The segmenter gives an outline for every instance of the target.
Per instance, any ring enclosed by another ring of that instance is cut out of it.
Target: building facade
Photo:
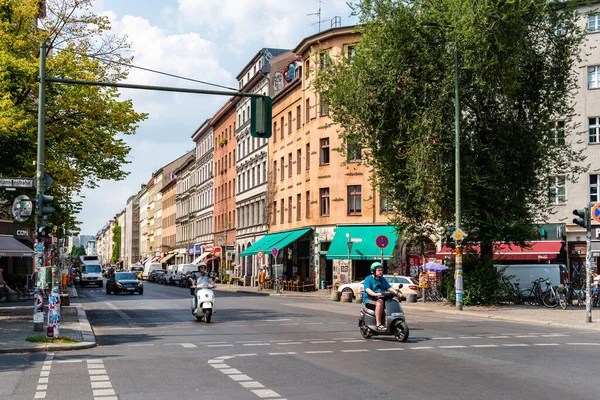
[[[123,256],[124,260],[123,268],[128,271],[131,266],[140,260],[140,254],[139,247],[140,239],[139,208],[139,193],[129,197],[126,204],[125,211],[125,244]]]
[[[175,198],[176,200],[176,263],[189,263],[193,261],[195,255],[193,242],[194,238],[193,228],[195,223],[193,218],[196,186],[195,157],[194,153],[189,153],[185,162],[174,172],[177,177]]]
[[[191,139],[195,142],[196,154],[196,164],[197,184],[195,197],[196,197],[197,210],[194,225],[194,248],[200,246],[200,255],[194,260],[207,262],[210,271],[214,270],[213,254],[214,236],[214,131],[209,119],[207,120],[196,130]]]
[[[239,100],[236,106],[237,122],[235,131],[236,139],[236,184],[235,188],[236,194],[236,255],[239,254],[264,236],[268,231],[268,219],[265,213],[267,188],[268,150],[268,139],[255,138],[250,135],[250,97],[244,97]],[[272,58],[287,51],[282,49],[263,48],[256,54],[237,76],[240,90],[245,93],[271,95],[269,82],[270,64]],[[254,286],[257,282],[259,271],[258,263],[255,256],[242,257],[236,256],[235,263],[238,265],[238,277],[246,283]]]
[[[236,213],[235,188],[236,182],[236,105],[239,99],[233,97],[213,116],[211,124],[214,132],[214,228],[215,240],[213,246],[216,259],[214,264],[221,275],[234,266],[236,227],[235,229]]]
[[[148,229],[148,190],[147,185],[143,185],[142,189],[139,194],[139,252],[140,260],[144,263],[150,256],[148,247],[147,243]]]

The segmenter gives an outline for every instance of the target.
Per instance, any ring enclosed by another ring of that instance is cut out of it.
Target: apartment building
[[[211,123],[214,134],[214,228],[215,239],[213,246],[213,253],[216,258],[214,264],[219,274],[223,274],[234,266],[235,240],[236,230],[235,226],[236,216],[236,196],[235,192],[236,178],[236,107],[239,98],[232,98],[213,116]]]
[[[206,262],[210,271],[214,270],[213,254],[214,236],[214,131],[208,118],[192,135],[192,139],[195,143],[197,184],[195,196],[197,208],[194,224],[194,246],[200,246],[200,253],[193,262],[197,263],[201,261]]]
[[[269,264],[281,266],[269,271],[274,274],[284,273],[288,278],[297,275],[300,280],[318,285],[338,281],[344,282],[365,277],[373,260],[390,260],[398,239],[393,227],[388,225],[387,210],[379,195],[370,182],[371,171],[362,163],[362,150],[350,143],[343,143],[337,132],[338,127],[330,125],[327,107],[313,90],[311,85],[316,69],[327,68],[330,59],[343,52],[349,55],[360,37],[351,26],[331,29],[306,38],[289,54],[284,54],[271,59],[271,76],[273,99],[273,133],[269,141],[269,165],[268,210],[270,221],[269,234],[240,254],[250,256],[262,251]],[[375,245],[375,239],[382,235],[388,237],[389,245],[382,251]],[[335,150],[342,147],[347,149],[347,157]],[[277,258],[270,255],[273,249],[277,249]]]
[[[195,218],[195,210],[196,174],[195,153],[188,153],[186,158],[180,167],[173,172],[177,176],[175,200],[176,202],[176,228],[175,263],[189,263],[193,261],[196,254],[196,250],[194,244],[194,234],[193,230]]]
[[[139,253],[141,262],[144,263],[150,258],[147,241],[148,229],[148,189],[147,185],[142,185],[142,189],[138,195],[139,197],[139,218],[138,216],[139,224]]]
[[[126,203],[125,212],[125,247],[123,255],[124,261],[123,268],[127,270],[134,264],[140,260],[140,256],[139,245],[140,241],[139,206],[139,193],[129,197]]]
[[[236,184],[235,188],[236,196],[236,254],[239,254],[264,236],[268,231],[268,219],[265,214],[267,185],[268,153],[268,139],[259,139],[250,136],[250,97],[240,98],[236,106],[237,122],[235,133],[237,142],[235,163],[236,171]],[[269,82],[270,64],[272,58],[289,51],[283,49],[263,48],[253,57],[237,76],[240,90],[245,93],[271,95]],[[256,286],[259,272],[259,265],[255,255],[246,257],[236,257],[235,261],[238,266],[237,278],[250,285]]]

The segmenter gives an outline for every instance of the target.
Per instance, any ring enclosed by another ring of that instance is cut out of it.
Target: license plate
[[[131,291],[135,290],[135,288],[126,288],[126,290]]]

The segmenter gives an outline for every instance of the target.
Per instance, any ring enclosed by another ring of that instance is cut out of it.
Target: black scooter
[[[385,292],[383,295],[385,321],[381,323],[386,327],[385,331],[377,330],[376,323],[375,312],[365,307],[361,309],[358,325],[360,330],[361,335],[364,339],[368,339],[374,336],[388,336],[393,335],[400,342],[405,342],[409,336],[409,328],[406,322],[400,302],[392,292]]]

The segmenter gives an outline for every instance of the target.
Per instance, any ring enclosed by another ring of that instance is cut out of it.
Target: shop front
[[[338,226],[326,256],[326,260],[333,260],[333,282],[345,283],[363,279],[370,273],[370,266],[375,260],[384,263],[384,271],[387,271],[387,264],[392,258],[398,239],[395,227],[387,225],[370,225],[366,226],[360,225],[349,225],[347,226]]]
[[[9,222],[0,222],[0,269],[3,275],[4,279],[11,280],[11,278],[19,279],[33,272],[33,250],[32,235],[29,228]]]
[[[547,263],[566,263],[566,253],[564,249],[564,242],[560,241],[531,241],[525,243],[525,246],[520,246],[516,244],[496,243],[493,245],[494,253],[494,261],[504,264],[524,264]],[[437,259],[449,259],[453,257],[455,253],[454,249],[444,245],[436,255]],[[463,253],[479,253],[479,244],[468,245],[463,247]]]

